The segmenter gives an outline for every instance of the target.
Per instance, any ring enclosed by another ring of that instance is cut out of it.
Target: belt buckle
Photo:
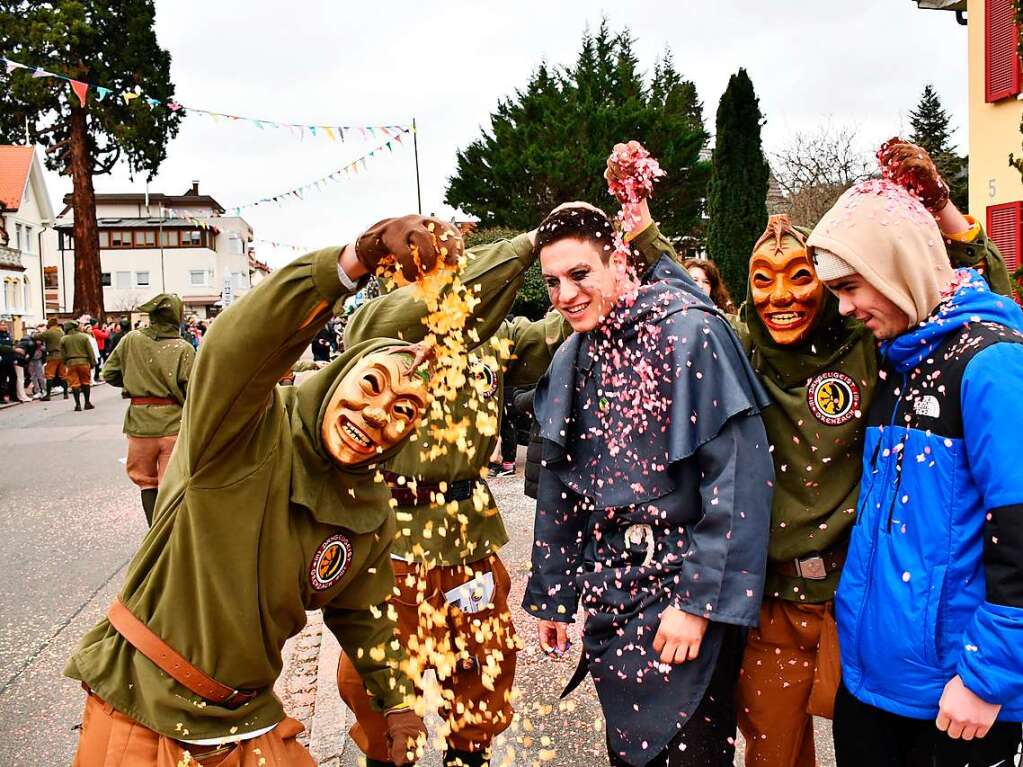
[[[827,569],[823,557],[819,554],[815,554],[810,556],[794,560],[796,570],[800,577],[810,580],[825,580],[827,577]]]
[[[652,526],[645,523],[636,523],[628,526],[625,531],[625,541],[627,546],[645,546],[646,549],[644,559],[640,566],[645,567],[650,565],[654,556],[655,546],[655,541]]]

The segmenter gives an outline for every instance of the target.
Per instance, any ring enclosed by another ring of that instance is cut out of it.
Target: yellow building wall
[[[996,103],[985,103],[984,6],[986,0],[968,0],[969,152],[969,212],[982,223],[986,223],[986,208],[992,205],[1023,200],[1023,180],[1017,170],[1009,165],[1008,157],[1011,152],[1018,157],[1023,154],[1023,135],[1020,131],[1020,123],[1023,116],[1023,102],[1017,98],[1008,98]]]

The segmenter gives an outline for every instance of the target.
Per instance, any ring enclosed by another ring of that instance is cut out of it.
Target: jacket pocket
[[[941,639],[939,633],[939,618],[942,607],[946,580],[947,566],[938,566],[933,569],[927,604],[925,620],[925,632],[923,637],[924,647],[924,659],[935,668],[940,667],[939,648]]]

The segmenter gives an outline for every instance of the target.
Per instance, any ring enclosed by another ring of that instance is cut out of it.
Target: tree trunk
[[[75,317],[85,313],[102,320],[105,314],[101,276],[98,230],[92,174],[92,158],[90,154],[86,121],[86,109],[72,104],[70,123],[70,165],[73,182],[72,205],[74,216],[73,228],[75,273],[74,278],[74,309]]]

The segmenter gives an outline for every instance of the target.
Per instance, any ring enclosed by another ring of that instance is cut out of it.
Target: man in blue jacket
[[[824,217],[807,240],[819,276],[840,300],[840,313],[860,319],[881,342],[882,377],[868,413],[857,518],[836,599],[843,682],[836,699],[834,729],[838,765],[1015,766],[1023,717],[1023,477],[1018,458],[1023,422],[1023,312],[1008,299],[992,293],[976,270],[950,268],[934,216],[904,188],[888,180],[872,180],[850,188]]]

